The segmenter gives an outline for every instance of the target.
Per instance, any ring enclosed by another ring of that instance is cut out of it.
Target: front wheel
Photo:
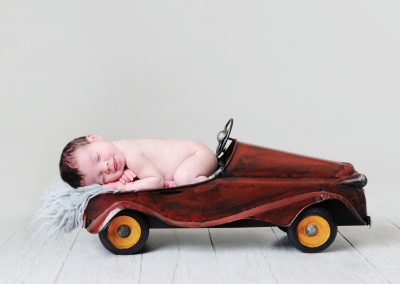
[[[337,232],[337,226],[328,211],[322,208],[311,208],[299,215],[299,216],[288,229],[287,234],[290,241],[296,248],[303,252],[310,253],[314,253],[322,251],[330,246],[336,238]]]
[[[115,216],[107,225],[104,229],[99,232],[99,237],[101,242],[104,246],[106,248],[113,253],[119,255],[135,254],[141,250],[145,244],[147,240],[149,232],[149,227],[145,218],[141,215],[133,211],[123,211]]]

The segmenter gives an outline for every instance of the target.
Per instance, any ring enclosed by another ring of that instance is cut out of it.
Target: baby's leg
[[[175,172],[174,176],[174,180],[177,186],[187,184],[196,183],[208,179],[207,176],[214,172],[217,167],[217,158],[209,149],[204,147],[200,147],[197,151],[183,161],[178,167]]]

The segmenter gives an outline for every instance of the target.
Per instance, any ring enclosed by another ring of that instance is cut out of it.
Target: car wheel
[[[115,254],[124,255],[134,254],[140,251],[143,247],[147,240],[149,232],[149,227],[145,218],[141,215],[133,211],[123,211],[115,216],[107,225],[104,229],[99,232],[99,237],[102,244],[110,251]]]
[[[288,229],[287,235],[291,243],[298,249],[303,252],[310,253],[314,253],[319,252],[329,247],[336,238],[337,230],[337,226],[328,211],[322,208],[311,208],[299,215],[299,216]]]

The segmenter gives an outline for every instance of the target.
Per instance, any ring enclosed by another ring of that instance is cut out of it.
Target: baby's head
[[[65,146],[61,155],[59,166],[62,179],[70,185],[75,188],[92,184],[106,184],[118,180],[123,174],[126,162],[124,154],[111,142],[103,140],[100,136],[94,135],[89,135],[74,139]]]

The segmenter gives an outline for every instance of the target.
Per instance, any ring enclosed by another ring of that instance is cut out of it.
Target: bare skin
[[[90,143],[77,149],[75,153],[79,171],[84,175],[82,186],[96,183],[116,189],[136,191],[175,186],[194,183],[206,180],[209,175],[217,169],[217,160],[212,151],[202,144],[193,140],[161,139],[128,139],[113,141],[106,141],[97,135],[88,135],[86,138]]]

